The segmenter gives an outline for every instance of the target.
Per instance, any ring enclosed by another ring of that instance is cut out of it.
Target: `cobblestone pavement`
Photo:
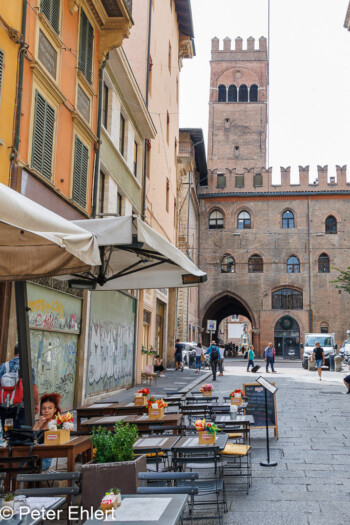
[[[339,373],[324,371],[322,381],[317,380],[317,373],[303,370],[300,363],[280,363],[276,362],[277,374],[260,374],[277,385],[277,412],[279,432],[279,440],[275,439],[270,430],[271,459],[278,462],[277,467],[265,468],[260,466],[260,461],[266,459],[266,436],[263,430],[252,430],[253,482],[249,494],[228,492],[229,511],[225,516],[224,525],[248,525],[252,524],[269,525],[286,525],[291,524],[306,525],[342,525],[349,521],[350,505],[350,457],[349,453],[350,439],[349,425],[350,407],[350,395],[343,395],[346,391],[343,380],[348,370]],[[215,392],[226,396],[233,387],[240,388],[244,382],[253,382],[258,375],[245,372],[246,362],[240,361],[226,360],[225,373],[224,377],[218,377],[215,386]],[[264,367],[260,361],[262,372]]]

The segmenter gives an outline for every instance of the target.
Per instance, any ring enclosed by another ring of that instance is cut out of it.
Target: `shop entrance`
[[[300,331],[298,323],[291,316],[284,316],[275,324],[274,339],[275,343],[276,355],[284,358],[285,359],[300,359]]]

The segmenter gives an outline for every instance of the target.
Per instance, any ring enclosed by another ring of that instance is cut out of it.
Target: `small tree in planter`
[[[137,474],[146,470],[146,456],[140,456],[135,459],[133,445],[138,436],[138,433],[136,425],[123,424],[122,422],[117,422],[114,427],[113,431],[100,427],[93,429],[91,438],[93,446],[93,462],[82,465],[82,504],[83,508],[98,507],[106,491],[112,486],[118,486],[122,494],[134,494],[140,483],[137,479]]]

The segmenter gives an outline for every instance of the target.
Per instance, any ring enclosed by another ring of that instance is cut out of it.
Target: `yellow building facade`
[[[9,184],[9,179],[11,160],[11,156],[13,148],[15,114],[17,95],[17,74],[19,59],[19,55],[21,44],[22,0],[17,0],[9,2],[5,0],[0,0],[0,182],[7,185]]]

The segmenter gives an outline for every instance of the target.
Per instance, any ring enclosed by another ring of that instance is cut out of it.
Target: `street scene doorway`
[[[285,359],[300,359],[300,331],[299,326],[296,320],[289,316],[284,316],[275,324],[274,336],[276,355],[284,358]]]

